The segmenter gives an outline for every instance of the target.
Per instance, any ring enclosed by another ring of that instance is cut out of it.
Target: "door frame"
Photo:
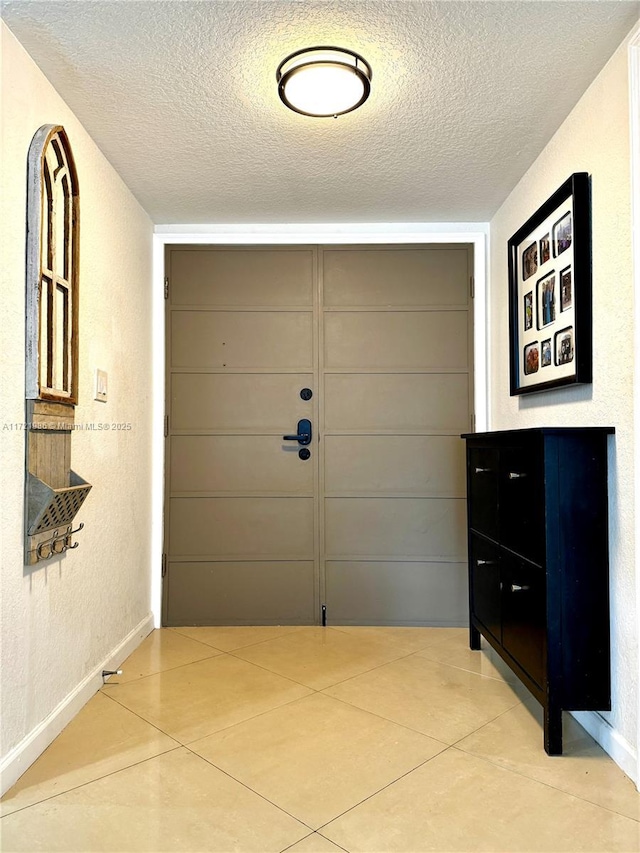
[[[638,359],[640,359],[640,23],[632,33],[629,48],[629,93],[630,115],[630,153],[632,209],[632,262],[633,266],[635,319],[634,326],[635,370],[634,395],[634,410],[635,484],[635,517],[640,519],[640,426],[640,381],[638,381]],[[638,791],[640,791],[640,688],[636,698],[638,708],[637,715],[637,733],[635,761],[635,768],[633,764],[633,756],[629,761],[625,749],[613,752],[608,745],[604,748],[635,782]],[[637,631],[636,636],[640,639],[640,544],[636,540],[635,551],[636,610]],[[638,682],[640,686],[640,658],[638,664]]]
[[[377,223],[373,224],[241,225],[156,225],[153,240],[153,272],[151,302],[152,319],[152,429],[151,609],[156,629],[161,627],[162,599],[162,574],[165,462],[164,420],[166,411],[165,390],[166,341],[165,336],[165,244],[242,245],[350,244],[372,245],[379,244],[440,244],[465,243],[473,246],[474,258],[474,406],[476,432],[489,429],[489,414],[487,277],[489,223]]]

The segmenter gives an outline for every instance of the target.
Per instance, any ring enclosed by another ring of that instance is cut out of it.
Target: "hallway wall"
[[[542,425],[556,426],[613,425],[617,433],[610,441],[610,529],[613,696],[613,711],[604,714],[603,737],[629,757],[623,767],[629,773],[635,772],[638,695],[638,664],[635,575],[634,464],[634,430],[633,407],[634,353],[630,153],[629,130],[628,44],[625,40],[549,143],[491,221],[491,243],[489,304],[490,420],[492,429],[524,428]],[[509,397],[509,350],[507,240],[573,172],[586,171],[592,175],[593,302],[593,384],[516,397]]]
[[[2,758],[15,757],[52,712],[80,689],[125,642],[134,643],[150,629],[151,373],[151,289],[152,223],[95,144],[6,26],[0,22],[2,66],[0,172],[0,233],[2,292],[2,383],[0,395],[0,445],[3,500],[0,527],[2,546],[1,664],[2,674]],[[80,311],[79,404],[76,409],[76,425],[131,424],[129,431],[76,429],[72,437],[72,467],[94,486],[76,521],[85,522],[77,550],[27,569],[23,564],[24,423],[25,417],[24,382],[26,161],[29,145],[36,130],[45,123],[61,123],[67,131],[76,161],[80,190]],[[109,402],[93,402],[93,374],[98,367],[109,372]]]

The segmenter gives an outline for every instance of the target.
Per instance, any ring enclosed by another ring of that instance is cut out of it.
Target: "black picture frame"
[[[592,290],[590,178],[587,172],[573,173],[559,188],[513,235],[508,242],[510,368],[510,396],[544,391],[575,384],[592,383]],[[534,317],[526,313],[526,305],[533,309]],[[533,291],[533,299],[525,299]],[[536,357],[535,346],[540,348]]]

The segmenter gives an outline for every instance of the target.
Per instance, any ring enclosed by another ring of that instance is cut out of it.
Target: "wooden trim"
[[[32,429],[42,429],[62,431],[69,431],[73,430],[75,418],[74,406],[69,403],[50,402],[39,400],[27,401],[27,421],[30,425]]]

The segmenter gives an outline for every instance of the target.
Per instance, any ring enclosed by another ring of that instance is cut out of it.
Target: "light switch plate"
[[[98,369],[95,370],[95,393],[94,400],[102,402],[107,402],[108,379],[108,375],[106,371]]]

